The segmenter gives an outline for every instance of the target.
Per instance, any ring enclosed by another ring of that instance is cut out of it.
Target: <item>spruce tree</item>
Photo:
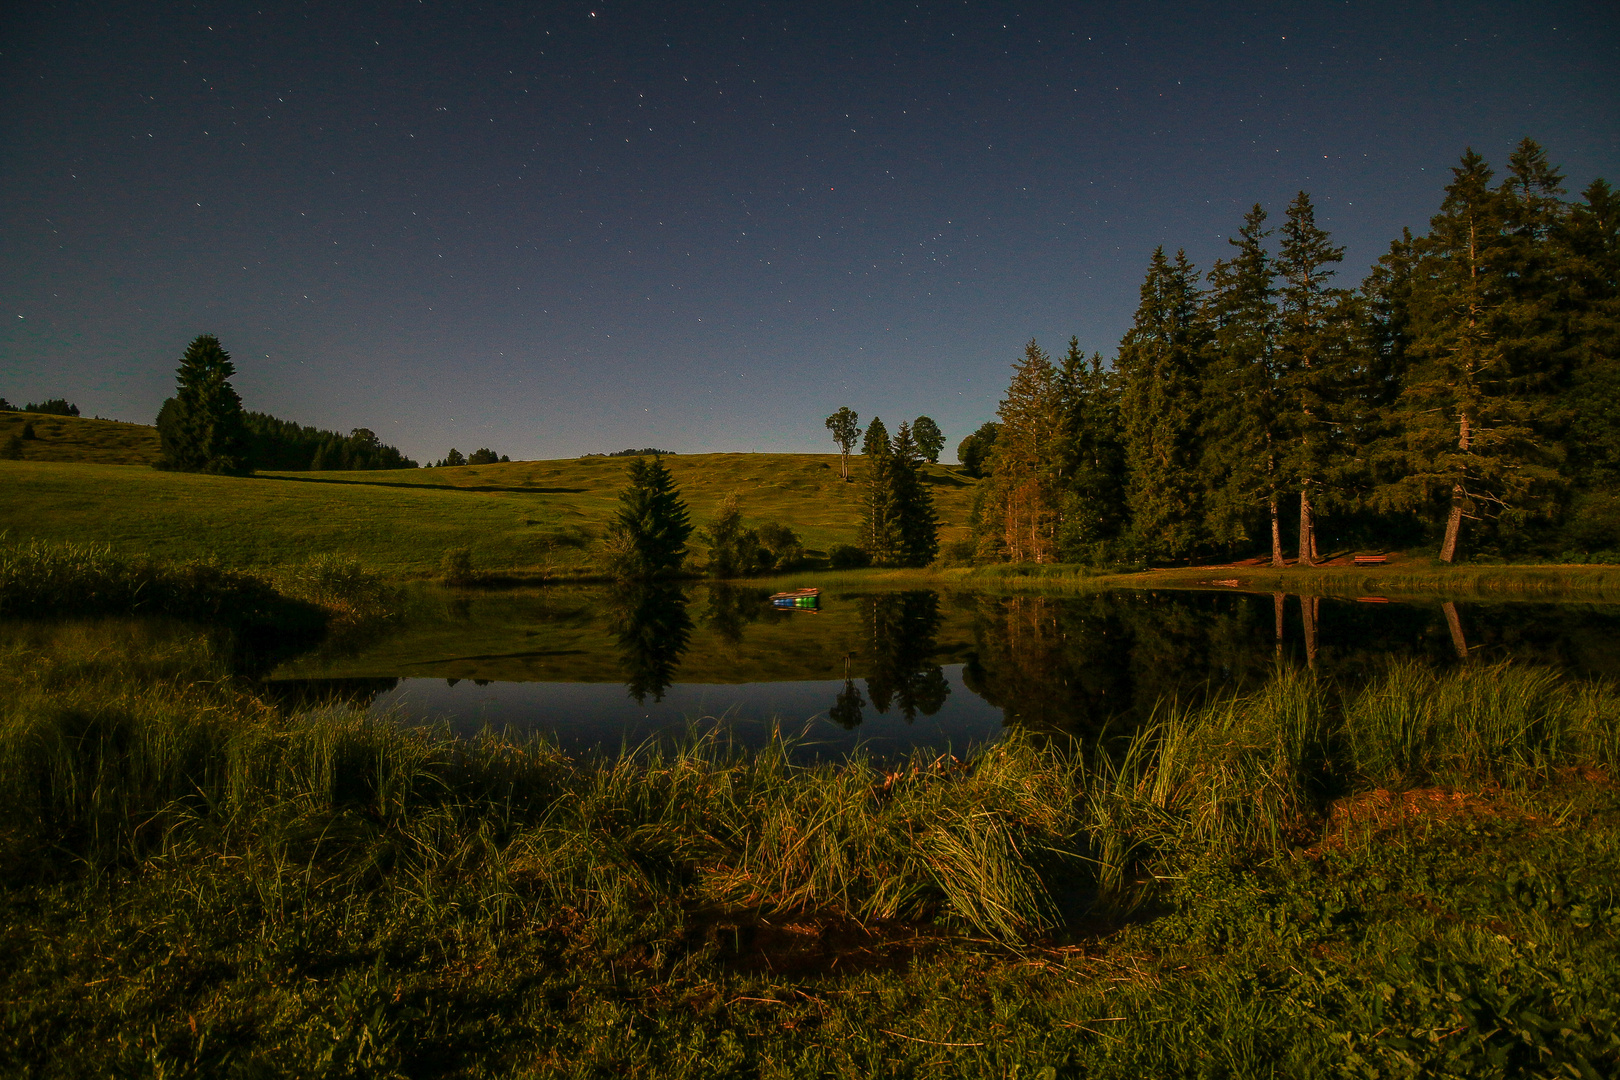
[[[875,453],[884,454],[888,452],[890,438],[885,426],[879,417],[874,417],[865,434],[861,450],[862,456],[869,456]]]
[[[1073,337],[1057,375],[1060,421],[1057,452],[1060,521],[1057,556],[1064,561],[1107,561],[1106,546],[1120,534],[1126,521],[1124,460],[1121,439],[1117,387],[1096,352],[1088,360]]]
[[[882,565],[893,564],[902,552],[892,448],[886,436],[879,442],[873,435],[874,431],[883,432],[881,421],[875,417],[868,430],[863,452],[866,463],[861,503],[863,544],[871,563]]]
[[[1314,209],[1307,194],[1301,191],[1287,209],[1277,264],[1281,278],[1279,347],[1284,420],[1292,429],[1281,458],[1284,474],[1300,492],[1299,564],[1313,566],[1319,554],[1316,533],[1317,502],[1330,487],[1335,448],[1335,386],[1345,376],[1350,346],[1348,292],[1328,285],[1335,274],[1332,265],[1342,261],[1344,248],[1331,245],[1329,235],[1314,223]]]
[[[1120,404],[1132,544],[1143,559],[1180,558],[1191,556],[1201,541],[1203,479],[1198,472],[1198,433],[1202,424],[1204,335],[1198,316],[1197,272],[1181,251],[1172,263],[1161,247],[1154,252],[1140,294],[1140,302],[1132,326],[1122,340],[1116,365],[1121,383]]]
[[[902,422],[891,444],[890,473],[895,515],[896,547],[896,561],[905,566],[921,567],[932,561],[938,551],[938,519],[931,494],[922,477],[919,452],[910,425]]]
[[[1062,431],[1062,402],[1058,374],[1046,352],[1032,339],[1026,346],[998,411],[997,433],[989,483],[981,494],[978,515],[981,553],[987,556],[1002,555],[1015,562],[1051,562],[1056,556],[1056,544],[1060,523],[1057,455]]]
[[[1535,431],[1537,403],[1527,392],[1526,372],[1514,372],[1502,333],[1509,287],[1501,270],[1506,245],[1503,196],[1489,187],[1493,171],[1470,149],[1455,169],[1439,214],[1431,220],[1429,234],[1418,242],[1419,270],[1414,281],[1411,304],[1413,363],[1397,400],[1402,474],[1385,489],[1386,503],[1417,509],[1437,497],[1446,501],[1446,520],[1439,558],[1449,564],[1458,554],[1463,522],[1521,506],[1536,485],[1556,475],[1540,460]]]
[[[173,470],[238,475],[251,472],[251,464],[247,459],[247,436],[241,400],[228,380],[236,373],[229,355],[214,335],[200,335],[190,343],[176,371],[176,395],[164,402],[157,419],[161,452],[160,467]]]
[[[1258,203],[1247,213],[1238,238],[1227,241],[1236,249],[1230,260],[1216,261],[1209,275],[1210,290],[1203,304],[1211,342],[1207,380],[1209,404],[1202,434],[1202,467],[1208,481],[1207,527],[1213,542],[1231,547],[1248,541],[1256,511],[1264,506],[1273,566],[1284,566],[1279,515],[1282,480],[1279,457],[1285,437],[1279,414],[1275,275],[1265,246],[1267,214]]]
[[[1605,489],[1611,499],[1620,487],[1620,196],[1600,177],[1582,193],[1583,201],[1572,208],[1565,229],[1565,241],[1571,256],[1570,274],[1576,299],[1572,330],[1577,347],[1571,396],[1571,473],[1577,485],[1586,490]]]
[[[620,507],[613,525],[610,543],[610,559],[615,576],[630,580],[649,580],[678,573],[686,555],[686,542],[692,531],[687,507],[659,456],[650,459],[638,457],[631,461],[628,471],[628,484],[620,493]]]

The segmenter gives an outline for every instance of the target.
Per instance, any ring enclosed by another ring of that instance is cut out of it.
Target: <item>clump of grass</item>
[[[281,571],[275,578],[279,590],[286,595],[315,604],[330,613],[338,622],[351,624],[386,619],[396,616],[403,606],[403,590],[379,574],[369,571],[355,557],[323,553]]]

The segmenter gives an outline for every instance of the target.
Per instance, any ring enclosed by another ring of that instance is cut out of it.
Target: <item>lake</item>
[[[1350,685],[1403,658],[1439,666],[1512,660],[1589,676],[1620,676],[1620,605],[1481,600],[1397,602],[1218,591],[1118,591],[1055,596],[1003,595],[963,589],[824,588],[817,610],[777,610],[764,587],[687,583],[630,589],[566,586],[516,592],[416,589],[404,620],[380,631],[337,639],[277,667],[263,684],[270,694],[297,709],[337,701],[413,723],[439,723],[468,736],[486,726],[546,734],[574,750],[634,743],[656,734],[721,721],[745,745],[764,741],[773,722],[804,736],[806,753],[841,757],[859,744],[876,754],[965,747],[994,740],[1009,727],[1082,737],[1138,724],[1166,699],[1192,700],[1257,685],[1279,664],[1302,665]]]

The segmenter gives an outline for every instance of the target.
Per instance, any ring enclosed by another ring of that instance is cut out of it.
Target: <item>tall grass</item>
[[[650,919],[674,926],[698,911],[818,912],[862,920],[933,921],[1006,942],[1055,928],[1079,896],[1122,897],[1145,871],[1168,873],[1188,854],[1260,857],[1318,837],[1332,799],[1359,789],[1423,784],[1522,785],[1544,782],[1565,765],[1615,765],[1620,698],[1609,686],[1573,686],[1548,673],[1497,666],[1441,676],[1404,664],[1361,690],[1341,695],[1306,673],[1282,671],[1263,690],[1193,708],[1167,706],[1147,728],[1089,755],[1012,736],[960,759],[919,753],[893,764],[858,755],[844,762],[796,763],[791,738],[778,732],[763,750],[744,750],[715,728],[598,757],[571,758],[546,741],[487,734],[471,741],[340,710],[286,717],[224,677],[206,647],[137,679],[138,650],[106,653],[99,667],[51,655],[52,642],[24,641],[0,656],[0,835],[12,861],[46,874],[137,865],[146,860],[235,859],[256,884],[267,918],[280,918],[311,888],[376,894],[406,906],[455,904],[487,920],[578,918],[597,937],[631,936]]]
[[[30,616],[117,614],[157,614],[237,627],[275,627],[293,632],[318,630],[327,621],[354,623],[385,618],[399,610],[401,592],[351,557],[320,554],[269,575],[241,572],[207,561],[172,563],[126,556],[103,544],[32,541],[9,543],[0,536],[0,614]]]

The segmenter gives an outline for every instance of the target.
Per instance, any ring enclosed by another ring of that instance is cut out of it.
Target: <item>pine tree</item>
[[[936,423],[929,417],[925,415],[917,418],[912,425],[912,436],[922,457],[930,463],[937,463],[946,443],[946,438]]]
[[[1437,495],[1449,503],[1439,558],[1448,563],[1457,558],[1463,521],[1519,507],[1535,486],[1556,476],[1540,460],[1535,436],[1536,407],[1523,372],[1514,372],[1502,339],[1504,305],[1508,302],[1508,285],[1499,269],[1506,245],[1503,196],[1490,188],[1491,169],[1470,149],[1456,168],[1439,213],[1431,220],[1429,234],[1418,242],[1419,264],[1411,301],[1413,363],[1398,400],[1403,473],[1387,490],[1386,502],[1416,508]]]
[[[850,451],[861,434],[857,413],[846,406],[840,408],[838,412],[826,418],[825,425],[832,433],[841,455],[841,477],[847,481],[849,477],[847,459]]]
[[[1120,406],[1132,543],[1143,558],[1186,558],[1201,542],[1202,480],[1198,472],[1198,432],[1201,426],[1204,336],[1197,313],[1196,271],[1181,251],[1171,262],[1160,247],[1152,256],[1133,325],[1122,340],[1116,365],[1121,383]]]
[[[229,381],[236,372],[229,355],[214,335],[200,335],[190,343],[176,371],[177,392],[161,408],[157,421],[161,450],[161,467],[174,470],[239,475],[252,471],[247,458],[247,441],[242,402]]]
[[[1245,218],[1238,238],[1227,241],[1236,249],[1231,259],[1216,262],[1209,275],[1210,290],[1202,309],[1211,336],[1208,381],[1209,409],[1205,412],[1201,464],[1208,481],[1207,528],[1214,542],[1232,547],[1248,541],[1256,509],[1265,507],[1273,566],[1284,566],[1279,515],[1282,480],[1278,458],[1285,438],[1279,414],[1275,275],[1264,242],[1270,231],[1264,228],[1267,214],[1257,203]]]
[[[1620,197],[1604,179],[1597,179],[1582,193],[1583,202],[1573,207],[1565,227],[1565,240],[1571,256],[1570,274],[1575,295],[1573,333],[1577,348],[1571,395],[1571,473],[1576,483],[1585,490],[1607,489],[1611,498],[1620,485]]]
[[[866,432],[861,451],[863,456],[868,456],[875,453],[886,454],[889,448],[889,434],[879,417],[874,417]]]
[[[1061,431],[1061,397],[1057,372],[1046,353],[1033,338],[1027,345],[998,410],[998,427],[987,506],[981,517],[983,527],[997,532],[988,550],[1000,549],[1014,562],[1051,562],[1056,556],[1056,541],[1060,522],[1056,459]]]
[[[686,542],[692,531],[688,510],[660,457],[650,459],[638,457],[631,461],[628,471],[629,484],[620,492],[620,508],[612,528],[609,556],[615,576],[631,580],[648,580],[678,573],[686,555]]]
[[[866,462],[861,504],[863,517],[862,522],[863,544],[870,561],[875,564],[886,565],[896,562],[902,549],[895,484],[895,471],[891,446],[885,434],[880,442],[872,432],[884,433],[881,421],[875,417],[868,430],[863,451]]]
[[[1335,447],[1334,384],[1345,375],[1350,347],[1348,292],[1328,285],[1335,273],[1331,266],[1342,261],[1344,248],[1331,245],[1329,234],[1316,226],[1310,197],[1301,190],[1287,210],[1277,264],[1283,283],[1281,291],[1279,348],[1284,419],[1292,434],[1281,456],[1282,472],[1300,491],[1299,564],[1313,566],[1319,554],[1316,533],[1317,501],[1328,488]]]
[[[889,467],[895,512],[897,560],[901,565],[915,567],[926,566],[938,552],[938,519],[931,494],[922,477],[919,452],[909,425],[902,422],[892,442]]]
[[[1124,462],[1121,437],[1117,389],[1097,353],[1087,359],[1073,337],[1057,375],[1060,421],[1057,451],[1060,519],[1057,556],[1066,561],[1107,561],[1106,546],[1120,534],[1126,522]]]

